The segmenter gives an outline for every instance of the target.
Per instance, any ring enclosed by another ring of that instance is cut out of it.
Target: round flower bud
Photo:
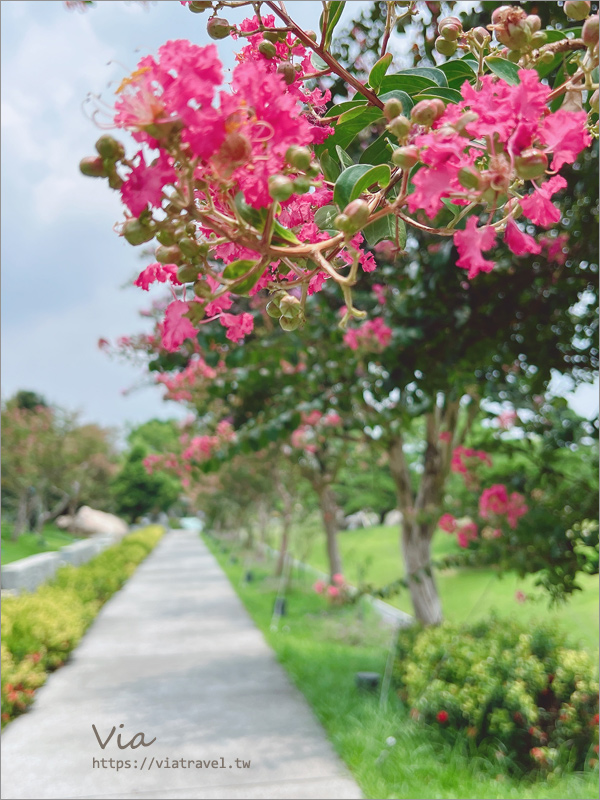
[[[269,194],[274,200],[282,202],[290,198],[294,191],[293,182],[288,178],[282,175],[269,176],[268,185]]]
[[[469,167],[462,167],[459,171],[457,176],[460,184],[466,189],[472,190],[480,188],[481,182],[481,177],[479,173],[476,169]]]
[[[406,137],[410,130],[412,125],[409,119],[402,115],[398,115],[389,122],[387,129],[400,140]]]
[[[421,100],[411,109],[411,119],[414,123],[428,127],[445,112],[445,104],[439,99],[433,99],[431,100]]]
[[[590,98],[590,107],[594,112],[598,113],[599,109],[599,92],[597,88],[593,93]]]
[[[522,216],[523,211],[518,199],[515,197],[511,197],[507,202],[503,210],[507,213],[511,213],[514,218],[516,219]]]
[[[498,24],[502,24],[507,13],[511,11],[511,6],[502,6],[495,9],[492,13],[491,18],[492,24],[496,25]]]
[[[348,233],[352,231],[352,227],[350,222],[345,214],[339,214],[334,218],[333,223],[333,227],[337,230]]]
[[[206,313],[206,310],[204,304],[197,302],[190,302],[188,310],[184,315],[193,325],[198,325],[204,317]]]
[[[207,9],[211,8],[212,3],[208,0],[199,0],[190,2],[188,6],[189,10],[193,13],[202,13]]]
[[[597,14],[589,17],[585,22],[582,29],[582,38],[585,45],[590,49],[592,49],[598,45],[599,37],[599,17]]]
[[[441,36],[449,41],[454,41],[459,38],[462,32],[462,22],[456,17],[446,17],[438,22],[438,29]]]
[[[138,219],[130,219],[125,222],[122,227],[121,232],[126,241],[130,244],[136,246],[147,242],[154,238],[154,231],[148,226],[142,225]]]
[[[279,318],[279,322],[282,329],[286,331],[291,331],[296,330],[300,326],[301,322],[300,316],[292,319],[282,316]]]
[[[177,279],[183,284],[187,283],[196,282],[198,278],[198,268],[186,264],[181,266],[180,266],[177,272]]]
[[[294,65],[291,62],[287,61],[279,64],[276,71],[280,76],[282,76],[287,86],[293,84],[296,79],[297,75]]]
[[[298,176],[293,182],[294,193],[299,194],[306,194],[310,190],[311,186],[311,182],[307,177],[303,176]]]
[[[541,19],[538,15],[533,14],[526,16],[526,22],[529,27],[530,31],[535,34],[536,32],[540,31],[541,27]]]
[[[191,238],[187,237],[182,237],[178,242],[179,249],[180,249],[183,255],[189,258],[193,258],[197,253],[198,248],[195,242]]]
[[[419,151],[416,146],[409,145],[411,146],[401,147],[393,151],[391,158],[392,162],[397,166],[403,169],[410,169],[420,160],[419,155]]]
[[[307,147],[297,146],[293,145],[288,148],[285,154],[285,158],[286,162],[295,168],[304,171],[311,166],[312,159],[311,152]]]
[[[586,0],[566,0],[563,9],[566,15],[571,19],[579,21],[584,19],[590,14],[591,3]]]
[[[207,298],[212,295],[212,291],[210,287],[206,281],[202,280],[198,280],[194,283],[193,290],[196,297],[203,298]]]
[[[453,55],[457,49],[457,45],[455,41],[450,41],[443,37],[438,37],[435,41],[435,47],[436,51],[443,55],[448,57]]]
[[[294,319],[299,317],[301,313],[301,304],[299,299],[293,295],[285,294],[279,299],[279,307],[282,315],[288,319]]]
[[[263,38],[271,42],[276,43],[281,41],[285,41],[287,33],[283,31],[265,30],[263,33]]]
[[[278,319],[281,317],[281,311],[278,304],[277,305],[273,299],[266,305],[266,312],[271,318]]]
[[[305,33],[312,41],[316,42],[318,37],[317,36],[316,32],[312,30],[306,30]]]
[[[550,64],[554,59],[554,55],[553,53],[548,51],[545,51],[541,54],[540,63],[545,64]]]
[[[273,58],[277,55],[277,51],[275,45],[271,42],[265,39],[262,40],[258,46],[258,51],[264,56],[269,59]]]
[[[479,45],[483,44],[491,38],[489,32],[485,28],[480,26],[473,29],[471,32],[475,40]]]
[[[383,114],[386,120],[389,122],[396,117],[402,114],[403,108],[402,104],[400,100],[396,98],[391,98],[385,102],[383,108]]]
[[[534,33],[531,39],[530,43],[533,48],[539,48],[547,43],[547,35],[544,31],[539,31]]]
[[[355,199],[348,204],[344,210],[343,213],[348,219],[352,225],[353,229],[357,231],[364,227],[367,223],[370,215],[369,207],[366,201],[361,199]]]
[[[97,141],[95,145],[97,151],[102,158],[114,161],[124,157],[125,153],[123,145],[110,135],[102,135]]]
[[[207,32],[210,37],[215,40],[220,40],[226,38],[230,33],[232,27],[226,19],[217,17],[212,17],[207,24]]]
[[[172,245],[176,242],[172,232],[166,229],[162,229],[156,233],[156,239],[161,245],[168,246]]]
[[[108,179],[108,184],[111,189],[116,190],[120,190],[122,187],[124,182],[122,178],[117,174],[116,170],[109,174]],[[106,166],[106,164],[103,165]]]
[[[84,175],[90,177],[107,177],[107,173],[104,167],[102,158],[98,156],[90,156],[82,159],[79,164],[80,172]]]
[[[443,18],[438,22],[438,26],[440,29],[448,25],[455,25],[462,26],[461,20],[455,16],[449,16]]]
[[[164,264],[181,264],[182,256],[180,249],[175,245],[166,247],[159,244],[155,251],[155,257],[158,262]]]
[[[534,179],[543,175],[548,165],[548,160],[546,154],[542,151],[534,148],[530,148],[522,151],[520,155],[516,157],[514,162],[517,175],[523,179],[528,180]]]

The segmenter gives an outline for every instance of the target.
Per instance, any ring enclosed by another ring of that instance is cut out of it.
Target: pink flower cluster
[[[478,529],[476,523],[467,518],[461,519],[456,519],[451,513],[445,513],[438,522],[438,527],[448,533],[455,533],[457,537],[457,541],[460,547],[464,548],[468,547],[469,542],[476,539],[478,534]]]
[[[218,371],[206,364],[203,358],[198,355],[192,359],[182,371],[172,376],[165,374],[159,374],[156,379],[157,383],[164,385],[167,389],[167,393],[165,399],[176,401],[191,401],[193,396],[191,391],[198,386],[199,379],[213,380],[217,376]]]
[[[477,461],[487,466],[491,466],[492,462],[491,457],[486,452],[462,446],[459,446],[453,450],[451,461],[451,470],[456,473],[463,475],[466,484],[472,483],[474,477],[473,473],[473,469],[478,466]]]
[[[378,317],[365,321],[360,327],[347,330],[344,336],[344,341],[348,347],[353,350],[363,350],[366,352],[380,353],[390,344],[392,336],[392,330],[384,322],[382,318]]]
[[[536,70],[519,70],[519,84],[512,86],[494,76],[483,76],[480,89],[465,82],[461,91],[463,102],[449,105],[428,133],[417,127],[409,143],[416,148],[425,167],[418,170],[413,179],[415,190],[408,198],[409,210],[413,213],[421,209],[432,219],[443,207],[443,199],[449,199],[457,204],[480,203],[485,207],[501,205],[510,197],[510,216],[506,224],[504,238],[510,250],[517,256],[541,253],[541,245],[518,226],[514,219],[518,206],[531,222],[542,227],[548,227],[560,220],[560,211],[551,201],[552,196],[567,185],[565,179],[556,173],[547,179],[546,166],[555,173],[565,164],[571,164],[592,140],[586,128],[587,112],[559,110],[552,113],[547,106],[551,88],[541,82]],[[459,255],[457,265],[468,270],[468,278],[493,269],[495,263],[482,255],[495,246],[498,229],[493,224],[489,222],[479,227],[476,216],[470,216],[465,229],[453,235]],[[529,180],[531,193],[521,194],[513,188],[515,179],[523,181],[523,192]]]
[[[505,516],[511,529],[515,529],[520,517],[527,513],[528,507],[525,502],[525,498],[520,494],[516,492],[512,492],[509,497],[505,484],[495,484],[482,492],[479,502],[479,514],[483,519],[487,519],[501,517]]]
[[[291,443],[294,448],[302,450],[308,453],[314,454],[318,451],[318,446],[325,436],[325,429],[340,426],[342,423],[342,419],[338,413],[331,409],[325,414],[315,409],[307,414],[303,413],[301,417],[301,424],[291,435]]]
[[[322,594],[327,595],[330,600],[334,602],[343,599],[346,583],[344,576],[338,573],[333,575],[329,584],[321,580],[316,581],[313,587],[314,591],[318,594]]]

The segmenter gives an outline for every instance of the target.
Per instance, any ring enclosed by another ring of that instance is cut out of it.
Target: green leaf
[[[367,127],[374,122],[382,118],[382,109],[371,106],[363,107],[352,109],[344,113],[337,123],[335,133],[331,136],[321,145],[316,148],[317,155],[320,157],[322,152],[327,149],[333,155],[338,144],[343,150],[350,144],[360,131]]]
[[[338,116],[347,111],[354,108],[361,106],[366,107],[368,101],[364,100],[359,100],[345,101],[341,103],[334,105],[325,113],[325,117]]]
[[[379,242],[385,240],[391,240],[395,242],[397,235],[400,248],[403,249],[406,243],[406,229],[404,221],[390,214],[375,221],[366,226],[362,231],[369,246],[373,247]]]
[[[517,85],[521,82],[518,76],[519,67],[506,59],[496,56],[489,56],[484,59],[485,63],[494,74],[510,85]]]
[[[335,182],[339,176],[341,172],[340,166],[332,157],[327,149],[324,149],[319,158],[323,174],[326,180],[331,182]]]
[[[446,87],[448,84],[444,72],[437,68],[425,67],[418,67],[403,70],[397,74],[400,75],[416,76],[428,79],[439,86]]]
[[[329,13],[328,14],[326,24],[324,28],[325,16],[323,13],[321,16],[319,25],[322,33],[324,48],[328,49],[330,45],[334,29],[338,22],[345,6],[345,2],[341,2],[338,0],[333,0],[327,3]]]
[[[446,102],[457,103],[462,102],[462,95],[458,90],[450,88],[438,88],[434,89],[428,89],[415,96],[415,100],[431,98],[439,98]]]
[[[378,60],[373,67],[370,72],[368,81],[370,86],[375,92],[379,91],[383,79],[388,69],[392,62],[393,58],[392,53],[386,53],[383,57]]]
[[[329,68],[329,65],[321,58],[315,53],[312,53],[311,58],[311,62],[315,68],[316,71],[321,71]]]
[[[356,199],[370,186],[375,183],[383,187],[389,184],[391,174],[389,166],[385,164],[374,166],[358,164],[344,170],[336,182],[334,189],[334,200],[340,209],[344,209],[352,200]]]
[[[273,236],[282,239],[287,242],[293,244],[300,244],[300,241],[294,233],[282,225],[276,220],[275,220],[273,224]]]
[[[476,79],[476,71],[477,67],[475,62],[458,59],[453,59],[439,66],[439,68],[446,76],[449,88],[457,89],[461,88],[465,80],[473,83]]]
[[[354,163],[351,157],[347,153],[347,152],[338,145],[336,145],[336,152],[338,156],[342,169],[346,168],[353,165]]]
[[[389,140],[389,133],[385,132],[379,137],[368,147],[364,150],[360,157],[359,162],[365,164],[376,165],[386,163],[391,159],[391,151],[398,145]]]
[[[227,265],[223,271],[223,277],[228,280],[235,281],[232,286],[235,293],[241,295],[248,294],[251,289],[256,285],[262,274],[261,270],[251,271],[260,263],[246,259],[238,259]]]
[[[429,87],[434,87],[438,85],[436,82],[421,75],[406,75],[400,72],[399,74],[387,75],[383,78],[380,87],[380,92],[386,92],[394,90],[399,90],[411,95],[415,94]]]
[[[264,226],[264,218],[258,210],[246,204],[243,193],[240,191],[235,195],[234,202],[235,207],[241,217],[244,221],[261,231]]]
[[[315,223],[319,229],[324,230],[333,229],[333,222],[335,218],[339,213],[339,211],[337,207],[333,205],[328,205],[317,209],[314,215],[314,219]]]

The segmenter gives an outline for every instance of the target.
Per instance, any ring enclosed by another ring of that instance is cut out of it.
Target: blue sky
[[[123,396],[122,391],[136,382],[138,375],[131,365],[111,361],[97,349],[97,340],[139,331],[144,325],[136,313],[150,299],[135,288],[121,289],[143,266],[135,249],[124,243],[111,229],[122,216],[118,195],[110,191],[105,182],[83,178],[77,169],[80,158],[94,152],[94,143],[101,132],[82,111],[82,103],[90,91],[110,99],[115,88],[145,52],[154,52],[167,39],[188,38],[202,45],[210,41],[205,33],[206,15],[192,15],[176,1],[149,3],[145,9],[140,3],[103,0],[86,12],[68,11],[60,1],[36,2],[5,0],[0,4],[2,59],[2,392],[5,397],[22,387],[37,390],[57,404],[82,411],[84,419],[111,426],[141,422],[153,416],[166,417],[183,414],[176,404],[163,404],[159,388],[148,388]],[[320,2],[293,0],[287,6],[306,27],[317,28]],[[576,409],[590,417],[598,410],[595,387],[586,387],[577,394]],[[225,67],[234,66],[232,42],[228,39],[218,44]],[[347,4],[346,15],[355,12],[362,3]],[[233,22],[243,17],[228,10],[226,16]]]

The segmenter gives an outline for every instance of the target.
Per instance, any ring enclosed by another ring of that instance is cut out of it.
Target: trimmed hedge
[[[164,531],[158,526],[152,526],[125,536],[118,544],[110,547],[84,565],[61,567],[53,580],[34,592],[4,599],[2,603],[1,662],[1,722],[3,727],[12,719],[25,711],[33,701],[36,689],[44,683],[49,672],[61,666],[79,641],[103,604],[120,589],[158,542]]]
[[[410,706],[413,718],[435,727],[444,739],[457,740],[464,737],[473,749],[488,750],[500,761],[520,770],[578,770],[598,765],[598,669],[587,652],[568,648],[562,634],[553,627],[541,625],[528,629],[509,620],[493,618],[461,627],[447,623],[435,628],[405,630],[400,632],[395,677],[401,699]]]

